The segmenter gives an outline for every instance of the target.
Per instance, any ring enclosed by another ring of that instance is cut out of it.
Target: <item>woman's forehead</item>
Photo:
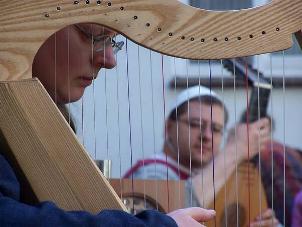
[[[104,35],[115,36],[116,34],[116,32],[108,28],[98,24],[92,23],[81,23],[76,25],[80,26],[85,32],[95,35]]]

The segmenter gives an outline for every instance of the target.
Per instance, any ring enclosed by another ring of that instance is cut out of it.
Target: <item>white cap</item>
[[[221,99],[214,91],[207,88],[208,87],[200,86],[194,86],[184,90],[177,96],[176,101],[175,103],[174,101],[174,105],[172,104],[173,107],[172,110],[176,109],[178,107],[189,100],[200,97],[207,96],[215,97],[217,99],[222,103],[223,103]]]

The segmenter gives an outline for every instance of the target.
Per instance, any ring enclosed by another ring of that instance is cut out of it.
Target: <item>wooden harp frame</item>
[[[68,210],[84,209],[95,213],[105,208],[126,209],[123,205],[106,180],[102,176],[93,162],[85,153],[47,93],[38,81],[32,78],[32,63],[35,55],[42,44],[51,34],[68,25],[84,22],[96,23],[106,26],[119,32],[138,44],[167,55],[190,59],[219,59],[246,56],[283,50],[292,47],[292,34],[296,34],[301,41],[300,31],[302,27],[302,0],[274,0],[269,4],[256,8],[234,11],[217,12],[198,9],[185,5],[176,0],[143,0],[139,1],[131,0],[78,1],[64,0],[29,0],[21,3],[17,0],[5,1],[1,0],[0,19],[0,128],[12,150],[14,157],[26,176],[35,186],[34,190],[39,200],[51,200],[55,202],[61,207]],[[28,153],[37,149],[42,150],[51,160],[49,166],[42,166],[38,164],[43,155]],[[56,178],[53,182],[47,179],[47,171],[57,169]],[[48,113],[41,116],[40,110],[46,106]],[[79,172],[85,173],[76,181],[67,180],[77,178]],[[51,136],[51,140],[43,140],[42,136]],[[49,129],[47,123],[54,125],[54,121],[56,127]],[[54,162],[59,159],[67,161],[68,165],[63,162]],[[63,137],[65,142],[57,144]],[[28,145],[27,140],[35,141]],[[26,170],[41,170],[35,172]],[[70,156],[73,152],[77,155]]]

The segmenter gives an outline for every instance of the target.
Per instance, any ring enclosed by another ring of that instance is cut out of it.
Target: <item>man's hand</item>
[[[270,124],[268,118],[264,118],[248,125],[245,123],[238,124],[235,128],[231,129],[228,136],[228,142],[227,146],[232,147],[231,151],[232,149],[235,153],[234,149],[237,145],[238,157],[238,162],[248,159],[248,155],[251,158],[255,156],[260,150],[264,148],[266,142],[270,140]],[[236,134],[235,132],[236,129]]]
[[[216,214],[217,213],[213,210],[209,210],[198,207],[192,207],[190,208],[180,209],[167,214],[168,215],[175,220],[178,226],[181,227],[203,227],[205,226],[199,223],[201,222],[205,222],[210,220],[214,218]]]
[[[259,215],[250,225],[250,227],[278,227],[280,224],[278,220],[275,216],[274,211],[270,209],[268,209],[261,214],[263,215]]]

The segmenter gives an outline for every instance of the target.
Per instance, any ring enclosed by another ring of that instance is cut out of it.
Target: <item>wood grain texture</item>
[[[86,1],[30,0],[22,2],[15,0],[7,1],[1,0],[0,17],[0,80],[13,80],[32,77],[31,66],[33,59],[38,49],[45,40],[56,31],[68,25],[83,22],[91,22],[101,24],[109,27],[128,37],[128,38],[141,45],[167,55],[193,59],[216,59],[237,57],[277,51],[289,48],[292,44],[292,34],[302,29],[302,0],[274,0],[268,4],[257,8],[234,11],[228,11],[222,12],[202,10],[185,5],[176,0],[119,0],[101,1],[100,5],[95,0],[86,5]]]
[[[64,118],[58,110],[39,81],[35,79],[11,82],[0,82],[0,127],[3,134],[7,140],[15,158],[25,175],[39,201],[50,200],[54,202],[60,207],[66,210],[85,210],[93,213],[97,213],[104,209],[125,209],[120,200],[98,168],[79,142]]]

